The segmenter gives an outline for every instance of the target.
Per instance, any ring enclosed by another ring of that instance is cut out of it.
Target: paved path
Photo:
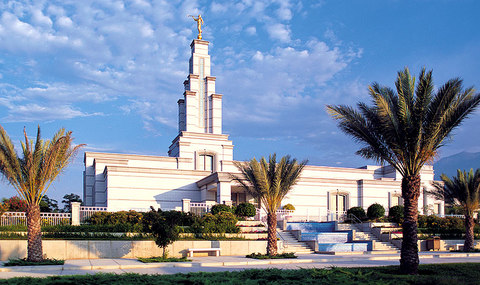
[[[134,259],[93,259],[67,260],[64,265],[52,266],[29,266],[5,267],[0,261],[0,278],[7,278],[27,276],[36,277],[42,277],[58,275],[68,275],[104,273],[114,273],[165,274],[185,273],[202,271],[209,272],[272,268],[287,269],[339,267],[361,267],[395,265],[399,265],[399,254],[367,255],[342,255],[304,254],[295,259],[263,260],[248,259],[243,256],[193,257],[192,262],[174,263],[142,263]],[[449,263],[480,262],[480,253],[472,253],[428,252],[422,253],[420,255],[420,264]]]

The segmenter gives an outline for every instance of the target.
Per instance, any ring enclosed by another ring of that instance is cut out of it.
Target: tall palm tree
[[[403,273],[416,274],[418,270],[417,223],[418,215],[418,201],[421,186],[420,171],[425,164],[431,163],[440,147],[445,143],[445,138],[480,104],[480,94],[474,94],[474,88],[463,89],[461,80],[457,78],[449,80],[435,92],[432,77],[432,71],[422,69],[415,87],[415,78],[411,76],[409,70],[406,68],[399,72],[396,82],[396,92],[390,88],[374,83],[369,87],[369,93],[373,102],[373,106],[358,102],[357,109],[349,106],[341,105],[336,106],[328,105],[327,109],[333,118],[337,119],[339,128],[364,146],[356,153],[366,158],[391,164],[402,176],[402,197],[404,201],[404,211],[403,236],[400,265]]]
[[[465,229],[466,231],[465,236],[464,251],[472,251],[474,246],[474,212],[480,208],[480,169],[477,169],[474,173],[472,168],[468,173],[459,169],[457,171],[457,176],[450,179],[447,175],[443,174],[440,176],[443,183],[437,182],[433,182],[434,190],[428,192],[440,199],[444,199],[447,203],[452,203],[461,207],[465,216]]]
[[[259,162],[254,158],[248,162],[234,162],[237,167],[241,172],[243,176],[234,176],[234,179],[240,183],[245,188],[247,192],[260,201],[261,205],[267,214],[268,237],[267,238],[267,255],[277,255],[277,238],[276,234],[277,220],[276,211],[281,205],[282,200],[297,182],[302,171],[307,162],[306,160],[298,163],[296,159],[292,159],[288,155],[281,158],[280,162],[277,163],[276,154],[269,156],[268,163],[263,156]]]
[[[70,133],[61,128],[51,140],[42,141],[40,133],[40,127],[38,127],[36,141],[29,140],[24,128],[25,142],[21,142],[22,151],[23,157],[19,157],[10,138],[1,125],[0,128],[0,171],[8,181],[16,190],[20,196],[27,204],[27,234],[28,238],[27,257],[28,261],[42,261],[43,255],[41,233],[40,202],[51,184],[72,160],[74,156],[82,145],[72,146],[73,138]]]

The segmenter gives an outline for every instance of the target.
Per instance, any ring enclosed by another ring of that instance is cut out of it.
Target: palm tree
[[[435,92],[432,77],[432,71],[426,72],[424,68],[420,73],[418,82],[415,87],[415,78],[411,76],[409,70],[406,68],[399,72],[396,82],[396,92],[390,88],[374,83],[369,87],[369,93],[372,98],[373,106],[368,106],[364,103],[358,103],[357,109],[349,106],[341,105],[336,106],[328,105],[327,109],[333,118],[337,120],[339,128],[364,146],[356,153],[366,158],[391,164],[402,176],[402,197],[404,201],[404,213],[403,236],[400,265],[402,273],[416,274],[418,270],[417,223],[418,215],[418,201],[421,186],[420,171],[425,164],[431,163],[445,139],[480,103],[480,94],[474,94],[473,88],[462,89],[462,80],[457,78],[449,80]]]
[[[291,189],[297,182],[302,171],[307,162],[306,160],[298,163],[296,159],[292,159],[288,155],[281,158],[280,162],[276,162],[276,154],[269,155],[269,162],[263,156],[259,162],[254,158],[248,162],[234,162],[237,167],[241,172],[243,176],[234,176],[234,179],[240,183],[254,198],[259,200],[261,205],[267,214],[268,236],[267,241],[267,255],[277,255],[277,237],[276,233],[277,221],[276,211],[280,206],[283,199]]]
[[[0,127],[0,171],[8,181],[16,190],[20,196],[27,204],[27,234],[28,238],[27,257],[28,261],[41,261],[43,257],[41,230],[40,203],[49,187],[55,179],[65,168],[72,160],[74,156],[82,145],[72,146],[73,138],[70,133],[61,128],[51,140],[42,140],[40,134],[40,127],[38,127],[36,141],[29,140],[24,128],[25,142],[21,142],[23,157],[19,157],[10,138],[1,125]]]
[[[474,212],[480,208],[480,169],[477,169],[474,173],[472,168],[468,173],[459,169],[457,171],[457,176],[450,179],[447,175],[443,174],[440,176],[443,183],[439,182],[434,182],[434,190],[428,192],[439,199],[443,199],[447,202],[457,205],[461,207],[465,216],[465,229],[466,231],[465,236],[464,251],[472,251],[474,246]]]

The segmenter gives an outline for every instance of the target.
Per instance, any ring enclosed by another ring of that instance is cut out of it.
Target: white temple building
[[[254,202],[244,189],[232,180],[232,173],[239,173],[233,162],[233,152],[234,146],[228,135],[222,133],[222,95],[215,92],[215,77],[210,74],[210,57],[208,53],[208,41],[194,39],[191,44],[191,56],[189,64],[189,73],[184,83],[183,99],[178,100],[178,123],[179,133],[173,140],[168,152],[169,157],[111,153],[85,152],[85,162],[83,199],[86,206],[108,207],[108,211],[131,210],[148,210],[151,206],[165,210],[186,210],[195,205],[211,205],[217,203],[236,204],[247,201]],[[386,209],[402,203],[401,194],[401,175],[390,166],[367,166],[359,168],[348,168],[307,165],[304,170],[299,182],[284,200],[283,204],[292,203],[296,209],[294,216],[315,216],[322,220],[329,219],[355,206],[367,207],[374,203],[381,203]],[[425,190],[430,188],[434,177],[433,167],[425,166],[421,173],[422,193],[419,200],[419,212],[424,213],[434,213],[443,214],[444,203],[425,194]]]

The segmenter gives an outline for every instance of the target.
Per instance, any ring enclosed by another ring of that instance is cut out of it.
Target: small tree
[[[289,203],[283,206],[284,211],[285,210],[295,210],[295,207],[291,204]]]
[[[435,182],[433,184],[435,188],[431,193],[439,199],[443,199],[447,202],[461,207],[465,216],[465,234],[464,251],[472,251],[474,246],[474,228],[475,224],[474,217],[475,212],[480,208],[480,168],[475,171],[471,168],[469,172],[458,169],[457,172],[457,176],[450,178],[444,174],[440,175],[443,183]]]
[[[370,205],[367,210],[367,217],[370,219],[377,219],[385,216],[385,210],[383,206],[377,203],[374,204]]]
[[[398,205],[391,207],[389,210],[389,216],[390,220],[396,223],[400,224],[403,222],[404,214],[404,207],[400,205]]]
[[[232,212],[232,208],[230,206],[223,204],[217,204],[213,206],[212,205],[211,212],[214,216],[215,215],[218,213],[223,212]]]
[[[46,192],[58,176],[67,166],[71,162],[78,151],[83,145],[73,145],[73,140],[72,133],[61,129],[57,132],[51,140],[41,140],[40,127],[38,127],[36,140],[29,139],[24,128],[24,135],[25,141],[21,143],[21,156],[17,153],[10,138],[1,125],[0,127],[0,172],[7,179],[9,183],[17,192],[27,205],[26,217],[27,221],[27,257],[28,261],[40,262],[43,258],[40,207],[40,203]]]
[[[156,210],[151,206],[151,211],[144,214],[142,221],[143,226],[143,230],[152,234],[155,239],[156,244],[163,249],[162,257],[165,259],[167,256],[166,247],[175,241],[179,238],[179,230],[178,225],[180,221],[178,220],[180,216],[172,211],[164,212],[160,209]]]
[[[0,217],[6,212],[8,211],[8,205],[4,204],[5,203],[0,203]]]
[[[361,207],[353,207],[348,210],[347,211],[347,215],[352,215],[361,220],[363,220],[367,217],[366,216],[365,210]]]
[[[306,160],[302,162],[298,163],[296,159],[292,159],[288,155],[281,158],[279,163],[276,159],[276,153],[269,156],[268,162],[263,156],[259,162],[254,158],[248,162],[234,162],[235,166],[240,170],[241,174],[233,178],[240,183],[254,198],[259,200],[262,206],[267,213],[267,224],[268,228],[267,239],[267,255],[277,255],[277,231],[276,233],[277,222],[276,211],[280,206],[283,199],[297,182],[307,162]]]
[[[80,202],[83,206],[83,202],[79,195],[72,193],[71,193],[63,196],[62,204],[64,204],[63,212],[67,213],[71,212],[71,203],[74,202]]]
[[[49,198],[47,195],[44,195],[39,205],[40,205],[40,211],[43,212],[57,212],[59,211],[58,207],[58,203],[57,200]]]
[[[254,205],[250,203],[241,203],[236,207],[235,211],[235,215],[239,216],[240,217],[254,217],[256,214],[256,210]]]
[[[27,210],[27,206],[26,202],[17,196],[13,196],[13,197],[6,199],[8,198],[3,198],[2,203],[3,201],[3,203],[7,209],[7,211],[14,212],[26,212]]]

